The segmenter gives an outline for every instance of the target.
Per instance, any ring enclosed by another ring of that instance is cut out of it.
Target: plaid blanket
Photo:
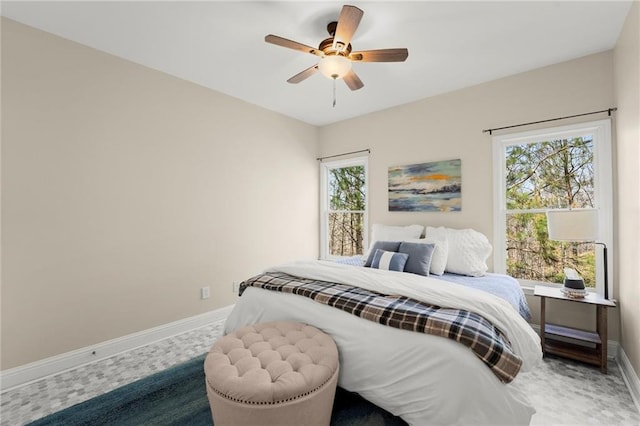
[[[271,272],[256,276],[245,281],[240,286],[240,296],[248,286],[275,291],[290,293],[310,298],[316,302],[328,305],[368,320],[396,328],[446,337],[457,341],[470,348],[492,371],[504,383],[510,383],[520,370],[523,361],[513,353],[510,343],[503,333],[480,315],[472,312],[429,305],[403,296],[381,294],[357,287],[341,284],[296,277],[283,273]]]

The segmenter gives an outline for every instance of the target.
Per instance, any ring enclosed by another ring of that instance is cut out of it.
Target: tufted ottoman
[[[329,425],[339,371],[338,352],[335,343],[331,337],[314,327],[304,324],[292,322],[269,322],[244,327],[226,335],[215,343],[205,360],[206,388],[214,420],[216,426],[247,425],[272,425],[276,426]]]

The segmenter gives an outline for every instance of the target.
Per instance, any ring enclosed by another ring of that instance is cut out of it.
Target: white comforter
[[[456,425],[497,424],[527,424],[535,411],[524,394],[512,384],[504,385],[470,349],[450,339],[392,328],[366,320],[300,296],[250,287],[244,292],[226,322],[225,332],[253,323],[276,320],[293,320],[311,324],[325,331],[333,337],[339,349],[341,366],[339,385],[348,390],[357,393],[377,405],[415,425],[437,424]],[[270,270],[313,279],[356,285],[382,293],[402,295],[437,305],[469,310],[480,314],[500,328],[511,342],[514,350],[523,360],[523,371],[533,368],[540,362],[542,356],[538,336],[510,304],[485,292],[416,275],[343,265],[331,262],[305,261],[276,267]]]

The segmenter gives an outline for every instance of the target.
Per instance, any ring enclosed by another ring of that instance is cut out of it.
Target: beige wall
[[[493,210],[492,137],[484,129],[600,110],[614,106],[613,75],[613,53],[608,51],[463,89],[324,127],[320,129],[321,153],[327,155],[371,147],[369,162],[370,223],[401,224],[415,223],[425,225],[475,228],[493,239]],[[456,158],[462,159],[462,211],[447,213],[417,213],[389,212],[387,204],[387,175],[389,166],[444,160]],[[560,303],[556,308],[549,306],[550,319],[585,328],[595,329],[595,314],[592,309]],[[609,338],[618,340],[619,326],[617,309],[610,309]],[[532,296],[528,296],[534,315],[533,322],[538,323],[539,302]],[[607,118],[604,114],[581,119],[585,121]],[[575,121],[552,122],[551,126],[571,123]],[[530,130],[536,127],[529,126],[514,131]]]
[[[614,51],[615,85],[616,102],[619,109],[617,113],[617,184],[618,206],[617,214],[618,224],[617,256],[616,268],[618,272],[618,293],[620,301],[621,327],[621,343],[636,372],[640,372],[640,285],[638,279],[640,272],[640,174],[638,166],[640,162],[640,3],[636,1],[632,6]]]
[[[318,257],[318,175],[317,158],[318,129],[207,89],[2,18],[2,370],[232,304],[232,281],[239,281],[272,264],[300,257]],[[211,286],[211,299],[200,300],[200,287]]]

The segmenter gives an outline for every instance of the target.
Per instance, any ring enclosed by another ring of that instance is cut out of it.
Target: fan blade
[[[349,44],[353,35],[358,27],[364,12],[360,9],[354,6],[344,5],[341,11],[338,21],[334,37],[333,48],[338,51],[343,51]],[[342,42],[341,46],[337,45]]]
[[[317,64],[295,75],[286,81],[289,83],[296,84],[306,79],[314,74],[318,71],[318,66]]]
[[[343,79],[348,87],[353,91],[357,90],[363,87],[364,85],[363,83],[357,75],[353,70],[350,70],[343,78]]]
[[[405,48],[396,48],[394,49],[384,49],[353,52],[348,56],[352,61],[371,62],[401,62],[406,60],[408,56],[408,50]]]
[[[265,42],[271,43],[280,46],[312,54],[323,57],[324,53],[316,48],[299,43],[285,38],[270,34],[265,37]]]

